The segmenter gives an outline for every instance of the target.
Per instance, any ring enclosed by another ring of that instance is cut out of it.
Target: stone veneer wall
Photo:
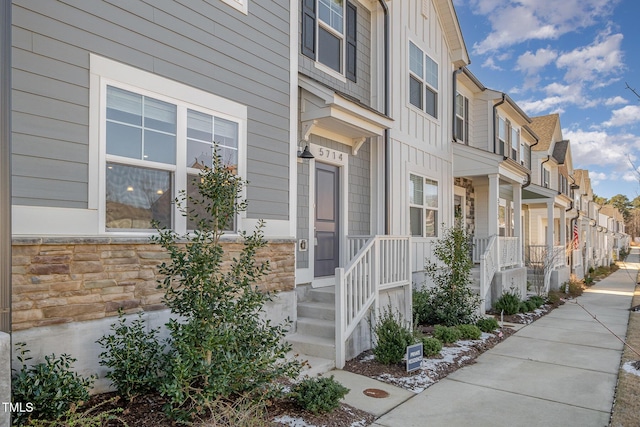
[[[120,307],[128,312],[159,310],[165,308],[162,302],[163,292],[157,288],[157,265],[169,258],[159,245],[151,244],[148,239],[78,238],[14,239],[12,243],[12,330],[16,331],[39,327],[117,316]],[[269,244],[258,252],[258,260],[269,260],[271,272],[257,284],[263,291],[293,291],[295,284],[295,242],[291,240],[269,240]],[[243,248],[240,240],[231,239],[223,243],[229,260]]]

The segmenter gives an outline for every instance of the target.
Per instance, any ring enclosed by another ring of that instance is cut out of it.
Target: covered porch
[[[582,264],[582,255],[578,249],[574,249],[571,242],[570,227],[571,222],[577,220],[576,211],[568,197],[554,190],[536,185],[532,185],[523,190],[524,238],[524,259],[527,270],[528,281],[533,285],[532,291],[539,293],[546,293],[550,290],[556,289],[569,280],[572,266],[577,267]]]
[[[456,216],[462,220],[467,232],[472,236],[473,242],[472,258],[475,265],[473,276],[478,293],[483,301],[482,312],[491,307],[504,291],[514,288],[524,297],[526,290],[526,271],[523,260],[522,187],[528,180],[528,168],[504,156],[460,144],[454,144],[454,180],[456,184]],[[466,198],[471,197],[471,204],[466,200],[460,200],[464,192]]]

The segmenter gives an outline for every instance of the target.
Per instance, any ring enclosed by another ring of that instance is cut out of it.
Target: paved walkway
[[[396,400],[383,404],[382,399],[357,398],[359,388],[372,387],[369,383],[359,383],[363,377],[346,373],[339,379],[352,389],[351,398],[347,396],[348,403],[377,415],[384,414],[372,425],[377,427],[432,426],[514,427],[523,426],[601,427],[608,425],[613,402],[623,344],[574,301],[567,303],[521,330],[476,359],[476,363],[460,369],[418,395],[412,395],[388,385]],[[623,267],[595,285],[575,300],[621,338],[626,335],[629,312],[640,262],[639,250],[635,248]]]
[[[475,364],[459,370],[382,416],[374,425],[379,427],[412,426],[510,426],[589,426],[600,427],[608,425],[613,402],[623,344],[575,302],[569,302],[524,328],[502,343],[480,356]],[[639,251],[634,249],[625,266],[598,283],[575,300],[620,337],[625,337],[630,307],[640,261]]]

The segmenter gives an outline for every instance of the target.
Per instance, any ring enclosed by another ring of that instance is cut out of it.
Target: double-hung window
[[[438,100],[438,64],[434,61],[412,42],[409,42],[409,102],[413,105],[435,118],[439,117],[437,108]]]
[[[498,141],[497,154],[505,156],[509,156],[510,150],[509,145],[510,129],[510,125],[509,121],[502,117],[498,116]]]
[[[437,237],[438,233],[438,206],[439,190],[437,181],[418,175],[410,174],[409,179],[409,189],[410,231],[412,236],[421,237]]]
[[[456,116],[455,123],[455,136],[457,140],[463,142],[467,144],[469,143],[469,99],[459,93],[456,96],[455,112]]]
[[[517,162],[518,160],[518,154],[520,150],[520,130],[513,127],[511,127],[511,159],[512,159]]]
[[[357,33],[357,8],[351,3],[345,0],[302,0],[302,29],[301,52],[321,64],[353,81],[356,81]]]
[[[220,156],[222,166],[244,176],[246,107],[203,91],[107,59],[92,56],[92,71],[98,80],[94,81],[96,105],[97,140],[101,148],[100,161],[96,163],[100,190],[97,202],[102,213],[101,220],[106,232],[142,232],[154,230],[154,221],[161,227],[173,228],[180,233],[193,229],[195,225],[182,216],[174,202],[182,191],[193,196],[196,189],[194,181],[202,169],[213,166],[213,155]],[[122,83],[127,77],[137,85]],[[229,230],[235,229],[235,221],[229,224]]]

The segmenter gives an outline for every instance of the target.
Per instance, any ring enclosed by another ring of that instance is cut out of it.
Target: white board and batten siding
[[[452,162],[452,79],[453,65],[441,23],[431,1],[410,0],[399,2],[390,2],[391,30],[392,43],[391,72],[392,79],[391,102],[391,114],[395,122],[390,134],[391,138],[390,162],[391,166],[391,234],[409,235],[409,173],[418,174],[438,182],[439,192],[439,235],[443,235],[442,224],[449,228],[453,222],[453,196],[454,192]],[[409,41],[413,43],[438,64],[438,86],[437,119],[409,103]],[[432,258],[432,238],[412,238],[412,270],[417,285],[421,281],[419,272],[423,270],[425,258]]]

